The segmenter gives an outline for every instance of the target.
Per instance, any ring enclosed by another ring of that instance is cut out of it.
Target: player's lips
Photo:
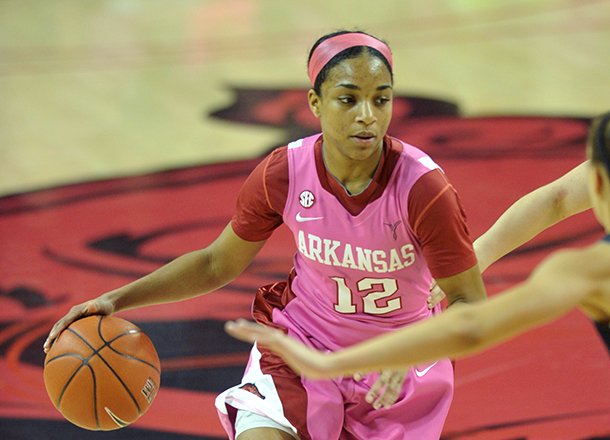
[[[356,140],[359,143],[368,144],[373,142],[377,137],[375,133],[368,131],[362,131],[352,136],[352,138]]]

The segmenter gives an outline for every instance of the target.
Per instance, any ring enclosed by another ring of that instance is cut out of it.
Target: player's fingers
[[[247,320],[239,319],[235,321],[230,321],[226,322],[224,327],[226,332],[233,337],[248,342],[254,342],[255,338],[251,323],[247,322]]]
[[[379,376],[367,394],[365,398],[367,402],[373,404],[373,407],[380,408],[379,398],[384,394],[393,377],[393,373],[392,370],[382,370]]]
[[[383,392],[374,404],[374,407],[378,408],[381,407],[389,407],[396,402],[399,396],[400,392],[402,388],[402,380],[393,380],[387,384]]]
[[[43,352],[47,353],[55,340],[60,333],[68,326],[65,324],[63,319],[55,324],[52,328],[48,336],[43,345]]]
[[[43,352],[48,352],[50,348],[59,335],[73,322],[80,318],[93,314],[88,310],[97,310],[97,307],[93,304],[93,300],[88,302],[72,307],[66,315],[55,323],[43,345]]]
[[[430,288],[430,294],[427,299],[427,304],[429,309],[433,308],[438,304],[445,298],[445,293],[438,285],[435,280]]]
[[[44,340],[43,347],[43,352],[46,353],[48,352],[52,344],[53,339],[54,341],[54,336],[51,332],[45,341]]]
[[[374,407],[375,404],[387,385],[388,375],[387,371],[382,371],[379,375],[378,379],[374,383],[369,391],[365,397],[365,400],[369,403],[373,404]]]
[[[361,372],[357,372],[353,374],[353,379],[356,381],[361,381],[365,377],[365,373]]]
[[[385,370],[380,377],[385,386],[382,393],[380,393],[376,400],[373,402],[373,406],[377,409],[383,407],[388,407],[395,403],[399,396],[405,377],[404,371],[396,370]]]
[[[377,401],[382,390],[382,386],[377,381],[371,388],[365,397],[366,402],[367,402],[373,405],[376,409],[380,407],[376,405]]]
[[[236,338],[251,343],[255,342],[272,347],[278,346],[277,345],[283,335],[281,331],[248,321],[244,319],[239,319],[235,321],[230,321],[225,324],[225,329],[227,333]]]
[[[388,408],[394,404],[397,400],[399,396],[400,392],[399,390],[392,390],[386,389],[384,393],[372,404],[375,409],[384,408]]]

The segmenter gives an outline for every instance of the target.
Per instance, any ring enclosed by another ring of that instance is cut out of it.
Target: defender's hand
[[[310,348],[298,341],[288,336],[279,329],[268,327],[241,319],[235,321],[230,321],[225,324],[225,330],[232,336],[243,341],[252,343],[256,342],[259,345],[264,346],[281,356],[294,371],[307,377],[316,379],[329,378],[333,376],[329,371],[330,364],[325,353]]]

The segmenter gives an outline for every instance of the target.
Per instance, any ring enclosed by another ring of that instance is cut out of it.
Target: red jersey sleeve
[[[244,240],[251,241],[259,241],[268,239],[274,230],[283,223],[282,215],[286,202],[288,187],[288,163],[286,146],[275,150],[257,165],[241,187],[237,200],[235,213],[232,218],[231,225],[235,233]]]
[[[429,172],[419,178],[412,188],[408,204],[409,217],[412,228],[419,239],[428,266],[434,278],[444,278],[458,274],[474,266],[477,262],[466,223],[466,216],[460,200],[458,194],[442,172],[438,169]]]

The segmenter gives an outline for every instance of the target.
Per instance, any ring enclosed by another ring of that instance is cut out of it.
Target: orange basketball
[[[134,324],[118,317],[94,315],[75,321],[60,335],[46,355],[44,367],[44,380],[46,389],[53,404],[67,420],[80,427],[91,430],[112,430],[124,427],[132,423],[147,411],[156,394],[160,384],[160,362],[154,346],[148,337]]]

